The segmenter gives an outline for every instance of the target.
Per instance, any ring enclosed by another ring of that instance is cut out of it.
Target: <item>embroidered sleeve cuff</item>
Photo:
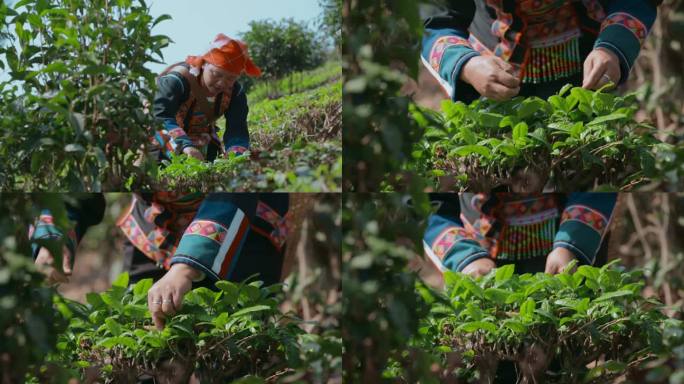
[[[441,231],[433,238],[432,236],[439,228],[433,225],[433,228],[428,227],[425,238],[425,244],[431,244],[429,248],[426,247],[426,252],[432,261],[437,265],[440,270],[447,269],[454,271],[460,271],[471,262],[480,258],[490,257],[487,251],[481,247],[479,243],[471,237],[463,227],[452,226],[442,227]],[[443,219],[437,218],[430,221],[433,223],[441,221]]]
[[[623,12],[615,12],[608,15],[602,23],[599,35],[595,43],[594,48],[601,48],[606,49],[612,52],[619,58],[621,72],[620,83],[625,82],[638,55],[642,45],[648,33],[648,26],[638,18],[629,13]]]
[[[585,205],[571,205],[566,207],[563,213],[560,226],[554,240],[554,248],[558,247],[562,247],[572,251],[579,260],[589,264],[593,264],[604,234],[607,229],[609,221],[607,217],[597,210]]]
[[[178,148],[178,151],[181,151],[187,147],[193,146],[192,140],[182,128],[178,127],[168,130],[168,134],[172,139],[174,143],[176,148]]]
[[[477,51],[472,48],[467,38],[456,35],[446,35],[436,38],[432,43],[429,39],[424,42],[431,45],[429,50],[424,50],[421,60],[433,77],[437,80],[452,100],[461,100],[465,101],[479,97],[479,94],[468,84],[460,80],[460,73],[463,66],[470,58],[481,55]]]
[[[49,239],[59,241],[64,240],[65,245],[72,255],[75,255],[78,242],[76,233],[74,229],[69,230],[65,240],[63,233],[54,225],[54,221],[52,215],[48,211],[44,211],[39,217],[35,225],[30,230],[30,239],[33,243],[32,245],[33,257],[36,258],[41,246],[35,242],[38,240],[45,240]],[[71,258],[73,263],[74,257]]]
[[[172,263],[181,261],[193,265],[210,277],[216,280],[221,279],[229,279],[236,265],[243,244],[249,229],[249,221],[241,210],[237,209],[229,225],[225,226],[215,221],[209,220],[194,220],[188,227],[182,237],[175,254],[172,259]]]
[[[454,270],[460,272],[471,263],[479,259],[486,258],[491,258],[489,254],[488,253],[484,251],[480,251],[470,255],[465,258],[459,263],[458,264]]]
[[[241,155],[249,149],[245,147],[238,145],[235,145],[228,147],[226,152],[229,153],[234,153],[237,155]]]

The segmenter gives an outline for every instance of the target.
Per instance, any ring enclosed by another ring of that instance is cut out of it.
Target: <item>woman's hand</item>
[[[468,60],[462,68],[460,76],[462,80],[470,84],[483,96],[493,100],[502,101],[507,100],[517,95],[520,90],[520,80],[512,74],[514,69],[510,64],[495,56],[477,56]]]
[[[611,82],[617,84],[621,77],[621,73],[619,59],[612,51],[601,48],[596,48],[588,55],[584,63],[584,75],[582,87],[588,89],[597,89]]]
[[[493,268],[497,267],[495,263],[492,259],[488,258],[480,258],[468,264],[462,271],[462,273],[472,275],[470,276],[477,277],[482,276],[488,274]]]
[[[551,251],[547,257],[545,268],[545,273],[555,274],[561,273],[570,262],[575,259],[574,255],[569,249],[558,247]]]
[[[204,159],[203,155],[197,148],[193,147],[186,147],[183,149],[183,153],[189,156],[191,156],[198,159],[199,160],[203,161]]]
[[[182,306],[183,297],[192,288],[192,281],[200,276],[200,272],[188,265],[179,263],[172,265],[168,272],[149,289],[148,294],[148,307],[155,325],[160,331],[164,328],[166,316],[173,316]]]
[[[40,272],[42,272],[46,277],[46,281],[51,285],[62,283],[69,283],[69,277],[72,273],[71,265],[72,255],[66,246],[64,246],[62,252],[62,271],[54,267],[54,257],[47,248],[41,247],[35,261],[35,264]]]

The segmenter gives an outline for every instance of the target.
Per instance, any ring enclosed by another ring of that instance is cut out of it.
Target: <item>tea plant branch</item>
[[[634,197],[632,194],[626,194],[626,202],[633,222],[636,230],[635,232],[641,244],[643,250],[647,259],[652,259],[653,253],[649,244],[645,237],[644,230],[642,223],[635,204]]]

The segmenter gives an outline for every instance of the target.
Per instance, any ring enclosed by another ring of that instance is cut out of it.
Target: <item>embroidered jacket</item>
[[[427,255],[442,270],[462,271],[466,265],[480,258],[489,258],[514,261],[546,255],[558,246],[570,250],[581,264],[593,264],[610,222],[617,197],[616,193],[586,193],[527,195],[501,193],[491,194],[431,194],[431,202],[439,208],[428,220],[428,226],[424,235],[424,247]]]
[[[259,272],[263,280],[274,284],[279,278],[283,260],[267,260],[273,249],[283,254],[288,228],[289,195],[279,193],[257,194],[236,193],[188,194],[158,192],[135,195],[131,204],[117,224],[135,247],[160,266],[167,269],[175,263],[185,263],[199,270],[213,281],[222,279],[240,280]],[[100,207],[68,207],[69,216],[75,219],[77,232],[73,240],[72,255],[80,238],[78,229],[96,224],[100,220],[87,220],[92,215],[101,218],[105,207],[103,199]],[[55,227],[49,212],[45,211],[40,217],[31,238],[35,240],[47,236],[61,239],[62,233]],[[246,248],[249,255],[241,258]]]
[[[518,77],[525,83],[537,84],[563,79],[568,79],[582,72],[583,60],[592,49],[600,47],[610,50],[619,58],[621,74],[619,84],[625,81],[656,16],[657,6],[661,1],[647,0],[520,0],[513,1],[492,0],[447,0],[448,6],[426,19],[421,60],[453,100],[472,101],[480,96],[474,88],[460,79],[461,69],[468,60],[479,55],[495,55],[512,64]]]
[[[213,102],[205,102],[199,94],[197,78],[189,72],[189,65],[183,63],[170,67],[167,73],[162,74],[158,80],[158,88],[154,102],[154,116],[164,124],[163,130],[155,133],[155,141],[160,147],[164,148],[166,156],[170,157],[169,153],[180,153],[186,147],[196,147],[205,153],[210,142],[221,148],[215,124],[216,119],[221,116],[225,116],[226,124],[223,140],[223,148],[226,152],[243,153],[249,148],[250,141],[247,126],[248,105],[244,89],[240,83],[235,82],[230,91],[216,95]]]

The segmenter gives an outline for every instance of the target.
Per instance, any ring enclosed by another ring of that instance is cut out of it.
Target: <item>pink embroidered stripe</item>
[[[240,146],[234,145],[236,146],[232,146],[227,149],[228,152],[233,152],[239,154],[241,154],[247,151],[247,148],[242,146]]]
[[[466,239],[470,239],[471,237],[465,229],[461,227],[448,227],[439,234],[436,238],[432,246],[432,250],[439,259],[442,260],[453,246],[459,241]]]
[[[608,224],[608,219],[599,212],[587,206],[581,205],[572,205],[565,208],[561,218],[561,224],[566,221],[578,221],[590,227],[601,234],[604,231]]]
[[[433,69],[438,72],[441,64],[441,61],[446,50],[451,47],[459,45],[471,47],[468,40],[459,36],[442,36],[435,41],[430,52],[430,64]]]
[[[173,128],[175,129],[171,129],[168,133],[168,135],[175,139],[175,138],[187,135],[185,131],[181,128]]]
[[[39,220],[37,224],[40,225],[53,225],[54,223],[53,217],[51,215],[43,214],[39,216]]]
[[[608,15],[601,25],[601,31],[612,25],[619,25],[630,31],[638,40],[642,45],[648,33],[646,26],[637,18],[627,13],[621,12],[616,12]]]
[[[217,242],[217,243],[222,244],[225,239],[226,235],[228,231],[225,227],[218,223],[213,221],[205,220],[195,220],[189,225],[185,231],[184,235],[199,235],[210,239]]]

